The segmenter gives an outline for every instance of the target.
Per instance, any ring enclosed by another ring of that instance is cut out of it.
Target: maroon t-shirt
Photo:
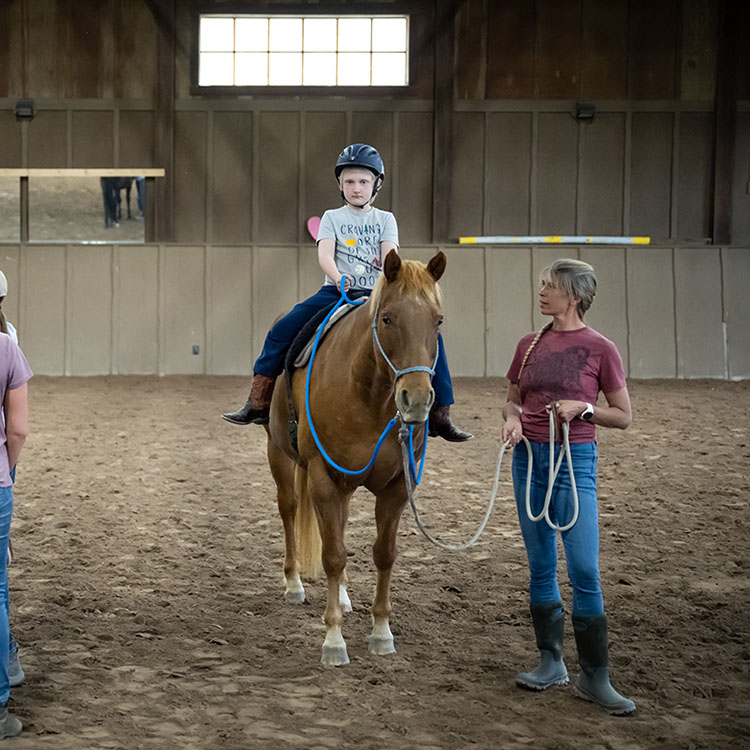
[[[549,442],[549,414],[544,407],[557,400],[578,400],[595,404],[600,390],[606,394],[624,388],[626,383],[621,357],[614,343],[591,328],[586,327],[572,331],[546,330],[530,354],[522,371],[519,385],[518,376],[524,355],[537,334],[533,333],[522,338],[518,345],[512,362],[506,376],[511,382],[520,386],[522,409],[521,421],[524,434],[529,440],[536,442]],[[569,438],[571,443],[583,443],[595,440],[595,425],[579,418],[570,422]]]

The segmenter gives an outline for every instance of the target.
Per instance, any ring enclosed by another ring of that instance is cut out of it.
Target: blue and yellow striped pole
[[[650,237],[591,236],[467,236],[459,237],[459,244],[594,244],[637,245],[650,245]]]

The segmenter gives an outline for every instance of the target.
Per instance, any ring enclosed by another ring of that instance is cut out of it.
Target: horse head
[[[395,250],[391,250],[385,260],[383,272],[372,294],[370,305],[378,367],[387,369],[393,379],[395,403],[405,423],[422,423],[426,421],[435,397],[431,382],[438,349],[438,330],[442,320],[442,295],[437,283],[446,268],[446,256],[440,251],[426,264],[413,260],[402,260]]]

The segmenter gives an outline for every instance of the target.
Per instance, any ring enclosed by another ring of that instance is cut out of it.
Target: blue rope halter
[[[312,348],[306,375],[305,392],[305,405],[306,415],[312,436],[319,451],[328,464],[345,475],[361,475],[370,469],[374,463],[385,439],[391,430],[401,418],[398,412],[388,423],[378,439],[371,458],[367,465],[358,470],[350,470],[340,466],[327,453],[321,443],[313,423],[310,408],[310,387],[312,366],[322,334],[328,322],[335,312],[345,303],[357,306],[364,304],[368,299],[351,300],[345,292],[345,277],[341,277],[340,286],[340,298],[319,326]],[[431,369],[425,366],[418,366],[397,370],[385,353],[380,343],[377,331],[377,319],[380,301],[378,300],[372,323],[373,336],[379,350],[387,363],[395,374],[395,380],[405,373],[420,371],[428,372],[432,378],[437,360],[438,353]],[[408,436],[410,463],[410,469],[416,485],[420,483],[424,466],[427,438],[426,434],[423,444],[419,470],[417,474],[414,460],[413,441],[414,425],[405,425],[402,420],[402,429],[408,426]]]

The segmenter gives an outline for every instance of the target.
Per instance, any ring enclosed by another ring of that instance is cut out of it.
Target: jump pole
[[[459,244],[590,244],[637,245],[650,245],[650,237],[589,236],[464,236],[459,238]]]

